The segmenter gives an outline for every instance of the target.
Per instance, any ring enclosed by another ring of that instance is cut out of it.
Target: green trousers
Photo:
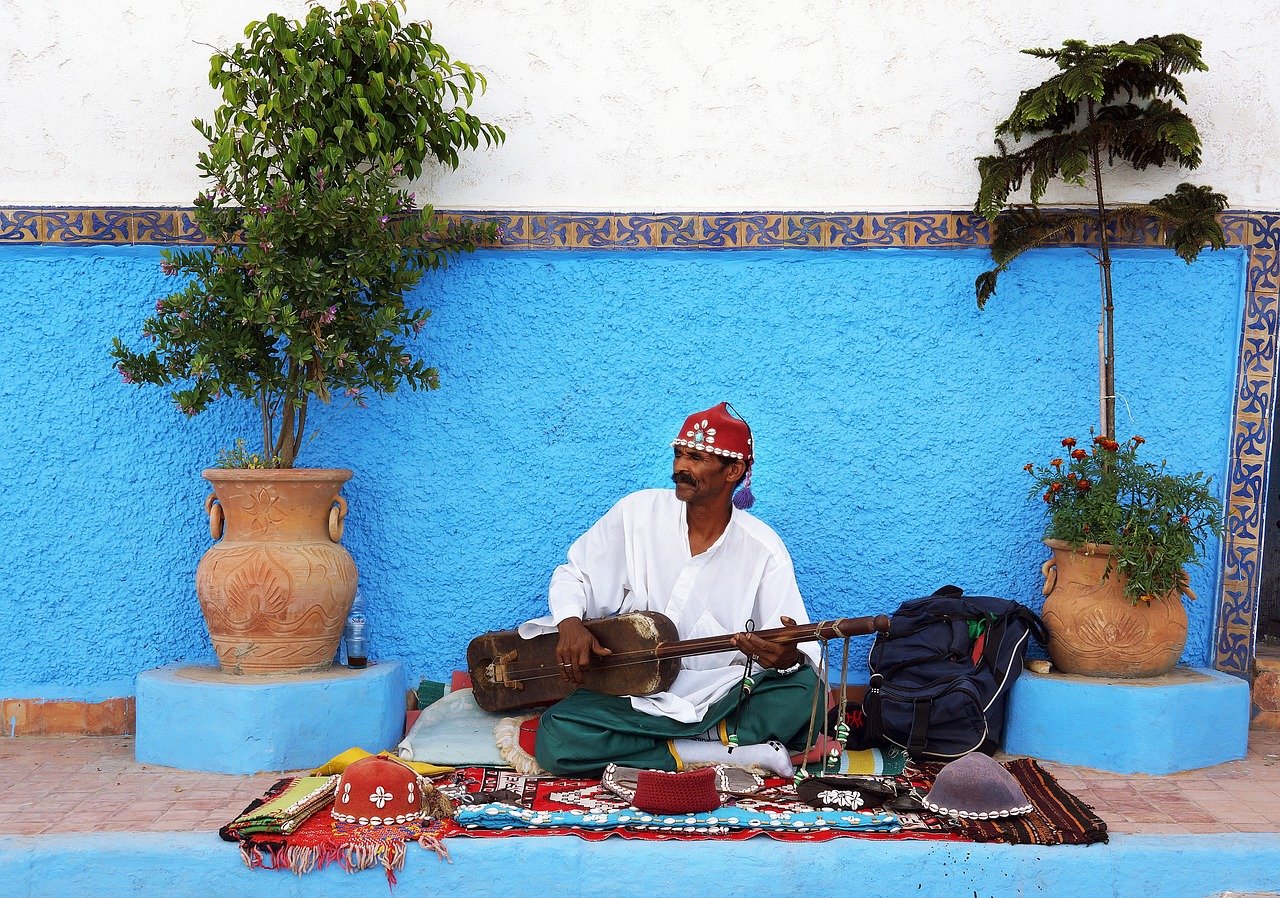
[[[713,704],[701,722],[683,723],[634,710],[628,697],[607,696],[581,688],[543,712],[536,737],[536,757],[539,764],[553,774],[595,776],[610,762],[645,769],[675,771],[681,766],[670,745],[670,740],[696,737],[719,725],[722,742],[733,732],[742,746],[775,740],[801,751],[807,738],[813,698],[818,682],[815,672],[807,666],[793,674],[780,677],[770,670],[754,676],[757,681],[749,699],[735,715],[740,692],[737,687]]]

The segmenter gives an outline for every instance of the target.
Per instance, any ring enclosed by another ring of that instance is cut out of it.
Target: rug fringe
[[[436,836],[425,833],[416,840],[422,848],[429,850],[434,851],[440,860],[452,863],[452,859],[443,841]]]
[[[288,851],[288,867],[294,874],[301,876],[317,868],[320,853],[320,849],[316,847],[293,846]]]

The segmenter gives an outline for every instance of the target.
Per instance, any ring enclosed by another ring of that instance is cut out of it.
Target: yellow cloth
[[[339,754],[323,765],[312,771],[313,775],[322,776],[342,773],[348,766],[356,761],[373,756],[370,752],[358,747],[353,747]],[[455,768],[401,758],[387,751],[383,751],[378,754],[383,757],[393,758],[399,762],[412,769],[421,776],[433,777],[452,772]]]

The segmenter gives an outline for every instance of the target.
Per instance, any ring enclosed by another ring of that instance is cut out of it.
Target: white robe
[[[674,622],[681,640],[723,635],[745,630],[749,619],[757,630],[780,627],[783,614],[802,624],[809,622],[789,555],[777,533],[755,517],[736,508],[724,533],[706,552],[692,557],[690,553],[685,503],[677,499],[674,490],[651,489],[637,492],[623,498],[568,549],[568,562],[554,570],[549,589],[550,615],[521,624],[519,631],[524,639],[554,631],[559,622],[569,617],[596,618],[643,610],[662,612]],[[682,669],[668,692],[630,698],[637,711],[689,723],[701,720],[712,704],[741,682],[745,660],[743,653],[733,651],[682,658]],[[819,653],[814,642],[798,646],[813,667],[818,665]]]

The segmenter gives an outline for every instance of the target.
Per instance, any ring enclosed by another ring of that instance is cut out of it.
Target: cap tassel
[[[754,506],[755,499],[754,495],[751,489],[751,485],[752,475],[749,469],[740,487],[735,493],[732,499],[733,505],[740,510],[747,510]]]

